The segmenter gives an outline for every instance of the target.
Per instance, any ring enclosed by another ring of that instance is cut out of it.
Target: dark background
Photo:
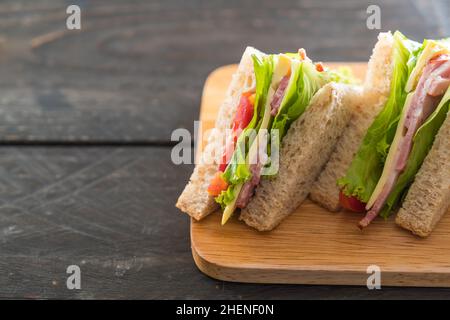
[[[222,65],[237,62],[247,44],[268,52],[292,51],[304,46],[313,59],[325,61],[367,61],[379,31],[366,28],[366,10],[369,4],[378,4],[381,9],[382,31],[399,29],[411,38],[421,41],[424,37],[437,38],[450,35],[450,4],[444,0],[360,1],[356,0],[254,1],[110,1],[11,0],[0,2],[0,298],[146,298],[151,299],[192,298],[196,299],[323,298],[450,298],[450,289],[414,288],[386,288],[372,292],[363,287],[237,284],[212,280],[197,270],[190,253],[189,219],[175,208],[174,203],[192,171],[192,166],[174,166],[170,160],[172,129],[183,127],[193,131],[193,121],[197,119],[203,83],[209,72]],[[80,4],[82,12],[82,31],[70,31],[65,28],[66,8],[70,4]],[[82,274],[82,289],[71,291],[66,288],[66,267],[72,264],[80,265]]]

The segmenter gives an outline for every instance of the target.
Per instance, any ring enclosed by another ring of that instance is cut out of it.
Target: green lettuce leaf
[[[272,124],[271,130],[279,130],[279,136],[281,140],[284,137],[291,124],[299,117],[301,116],[308,106],[315,93],[324,85],[332,79],[327,72],[319,72],[311,62],[307,61],[303,61],[299,63],[297,70],[293,70],[291,75],[294,79],[293,85],[288,88],[284,96],[278,113],[275,117]]]
[[[331,81],[334,82],[348,84],[357,84],[361,82],[359,79],[355,78],[350,68],[345,66],[341,66],[336,70],[331,70],[328,72]]]
[[[252,119],[247,128],[255,128],[260,120],[262,120],[264,113],[264,107],[266,103],[269,89],[272,80],[272,76],[274,68],[274,59],[273,55],[269,55],[262,58],[262,60],[255,55],[252,56],[253,60],[254,70],[256,82],[256,90],[254,110],[254,115]]]
[[[368,201],[382,173],[384,162],[395,132],[406,97],[405,86],[409,76],[421,51],[421,45],[414,41],[408,39],[398,31],[394,35],[393,58],[393,70],[390,95],[385,105],[368,130],[346,174],[346,176],[338,180],[338,185],[343,188],[344,193],[348,196],[355,196],[359,199],[364,202]]]
[[[232,203],[234,199],[238,196],[237,192],[235,192],[236,188],[235,185],[230,185],[227,189],[227,190],[221,192],[220,195],[215,198],[215,201],[220,204],[220,205],[223,211],[224,210],[228,204]]]
[[[432,146],[434,139],[446,117],[450,109],[450,86],[446,92],[437,108],[430,116],[424,124],[419,128],[414,137],[412,149],[408,159],[406,167],[402,174],[399,177],[393,189],[388,198],[385,206],[380,214],[382,216],[386,218],[399,203],[409,186],[413,181],[416,174],[420,168],[425,158]]]

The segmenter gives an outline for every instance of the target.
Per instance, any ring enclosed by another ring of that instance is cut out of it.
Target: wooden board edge
[[[267,284],[285,284],[312,285],[367,286],[367,280],[370,275],[363,271],[335,270],[303,270],[259,268],[222,266],[202,256],[197,250],[193,241],[191,247],[192,256],[197,267],[204,274],[214,279],[222,281],[244,283]],[[405,273],[397,272],[381,272],[381,286],[396,287],[422,287],[445,288],[450,287],[450,278],[448,274],[444,273],[437,273],[409,272]]]
[[[369,275],[366,270],[320,269],[308,268],[310,269],[292,268],[258,268],[250,265],[248,266],[222,265],[202,253],[197,246],[193,232],[193,219],[191,218],[190,230],[191,242],[191,251],[195,264],[200,271],[213,279],[230,282],[265,284],[287,284],[310,285],[337,285],[366,286]],[[381,276],[381,280],[382,286],[405,287],[450,287],[450,274],[442,272],[427,272],[407,270],[401,271],[382,271]]]

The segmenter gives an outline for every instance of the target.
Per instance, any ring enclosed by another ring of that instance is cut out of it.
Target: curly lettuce
[[[342,188],[345,195],[350,196],[354,196],[363,202],[367,202],[375,188],[382,173],[384,162],[390,146],[393,140],[402,109],[407,95],[405,91],[405,87],[409,77],[417,61],[417,58],[422,49],[420,44],[407,38],[398,31],[394,34],[393,57],[393,70],[390,94],[385,105],[368,130],[346,174],[346,176],[338,180],[338,185]]]
[[[279,130],[279,136],[281,140],[284,137],[291,124],[299,117],[301,116],[306,109],[315,93],[324,85],[331,80],[331,78],[328,73],[317,71],[315,66],[309,61],[301,61],[295,71],[294,69],[291,75],[292,79],[292,84],[287,88],[278,113],[275,117],[272,124],[271,130]]]

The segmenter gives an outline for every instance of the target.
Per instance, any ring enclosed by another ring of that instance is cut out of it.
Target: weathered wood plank
[[[270,298],[288,299],[309,298],[450,298],[450,290],[440,289],[405,289],[385,288],[379,292],[370,291],[363,287],[354,287],[261,285],[226,283],[208,278],[196,269],[191,255],[189,233],[189,219],[174,207],[174,202],[190,174],[191,166],[173,166],[170,161],[170,148],[81,148],[1,147],[0,152],[0,167],[2,171],[0,185],[0,298],[188,298],[201,299],[220,298],[247,299]],[[66,267],[73,264],[81,267],[81,290],[67,290],[66,285]]]
[[[189,174],[190,166],[174,167],[170,161],[170,149],[160,148],[24,148],[7,147],[1,150],[0,165],[2,170],[0,186],[0,297],[94,297],[152,295],[158,295],[157,287],[164,286],[162,279],[171,282],[170,278],[185,273],[184,269],[189,268],[192,273],[196,271],[191,259],[189,247],[188,219],[176,211],[174,203],[182,185],[181,180]],[[71,263],[81,266],[85,287],[79,293],[68,291],[65,285],[66,269]],[[127,292],[122,286],[131,286],[126,278],[131,273],[135,283],[142,282],[140,291]]]
[[[13,0],[0,3],[1,48],[0,53],[0,141],[123,141],[168,142],[173,129],[179,127],[193,128],[193,120],[197,119],[202,86],[207,74],[218,66],[237,62],[246,45],[252,45],[268,52],[294,50],[304,46],[316,60],[335,61],[366,61],[379,31],[366,29],[366,9],[369,4],[379,4],[382,10],[382,30],[399,29],[416,39],[449,35],[450,29],[447,19],[448,5],[441,1],[433,1],[433,6],[426,1],[364,1],[354,0],[332,1],[260,1],[232,2],[223,0],[209,1],[134,1],[128,4],[118,0],[78,1],[49,0],[36,2]],[[65,30],[65,8],[70,3],[79,3],[82,8],[82,30],[78,32]]]
[[[160,253],[165,259],[152,257],[123,259],[116,257],[103,257],[99,259],[84,259],[85,263],[80,265],[82,277],[81,290],[68,290],[65,283],[67,274],[64,272],[68,265],[78,262],[75,258],[46,258],[42,259],[17,257],[2,258],[0,265],[1,269],[8,273],[7,282],[2,282],[6,289],[1,290],[0,298],[47,298],[70,299],[237,299],[363,299],[450,299],[450,293],[449,289],[425,288],[401,288],[385,287],[377,291],[361,287],[333,286],[268,285],[242,284],[216,281],[203,275],[190,262],[191,258],[187,251],[171,255]]]
[[[174,127],[192,128],[192,121],[197,118],[202,86],[207,74],[218,66],[236,62],[247,43],[268,51],[292,50],[299,46],[309,48],[309,54],[317,60],[366,60],[378,33],[365,28],[365,10],[369,3],[382,6],[382,30],[399,29],[414,38],[447,36],[450,32],[448,21],[449,7],[445,0],[385,1],[249,1],[245,2],[213,1],[134,1],[128,4],[118,0],[77,1],[45,0],[37,2],[21,0],[4,0],[0,4],[0,142],[122,142],[133,141],[167,143]],[[445,289],[406,289],[384,288],[380,293],[354,287],[260,285],[225,283],[208,278],[196,269],[190,253],[188,220],[172,206],[190,174],[191,167],[177,167],[170,164],[168,148],[75,148],[1,147],[0,152],[0,298],[227,298],[244,299],[271,298],[288,299],[311,298],[450,298],[450,291]],[[78,2],[82,7],[83,31],[74,33],[64,32],[66,5]],[[68,291],[65,286],[65,269],[70,264],[79,264],[82,270],[82,291]]]

